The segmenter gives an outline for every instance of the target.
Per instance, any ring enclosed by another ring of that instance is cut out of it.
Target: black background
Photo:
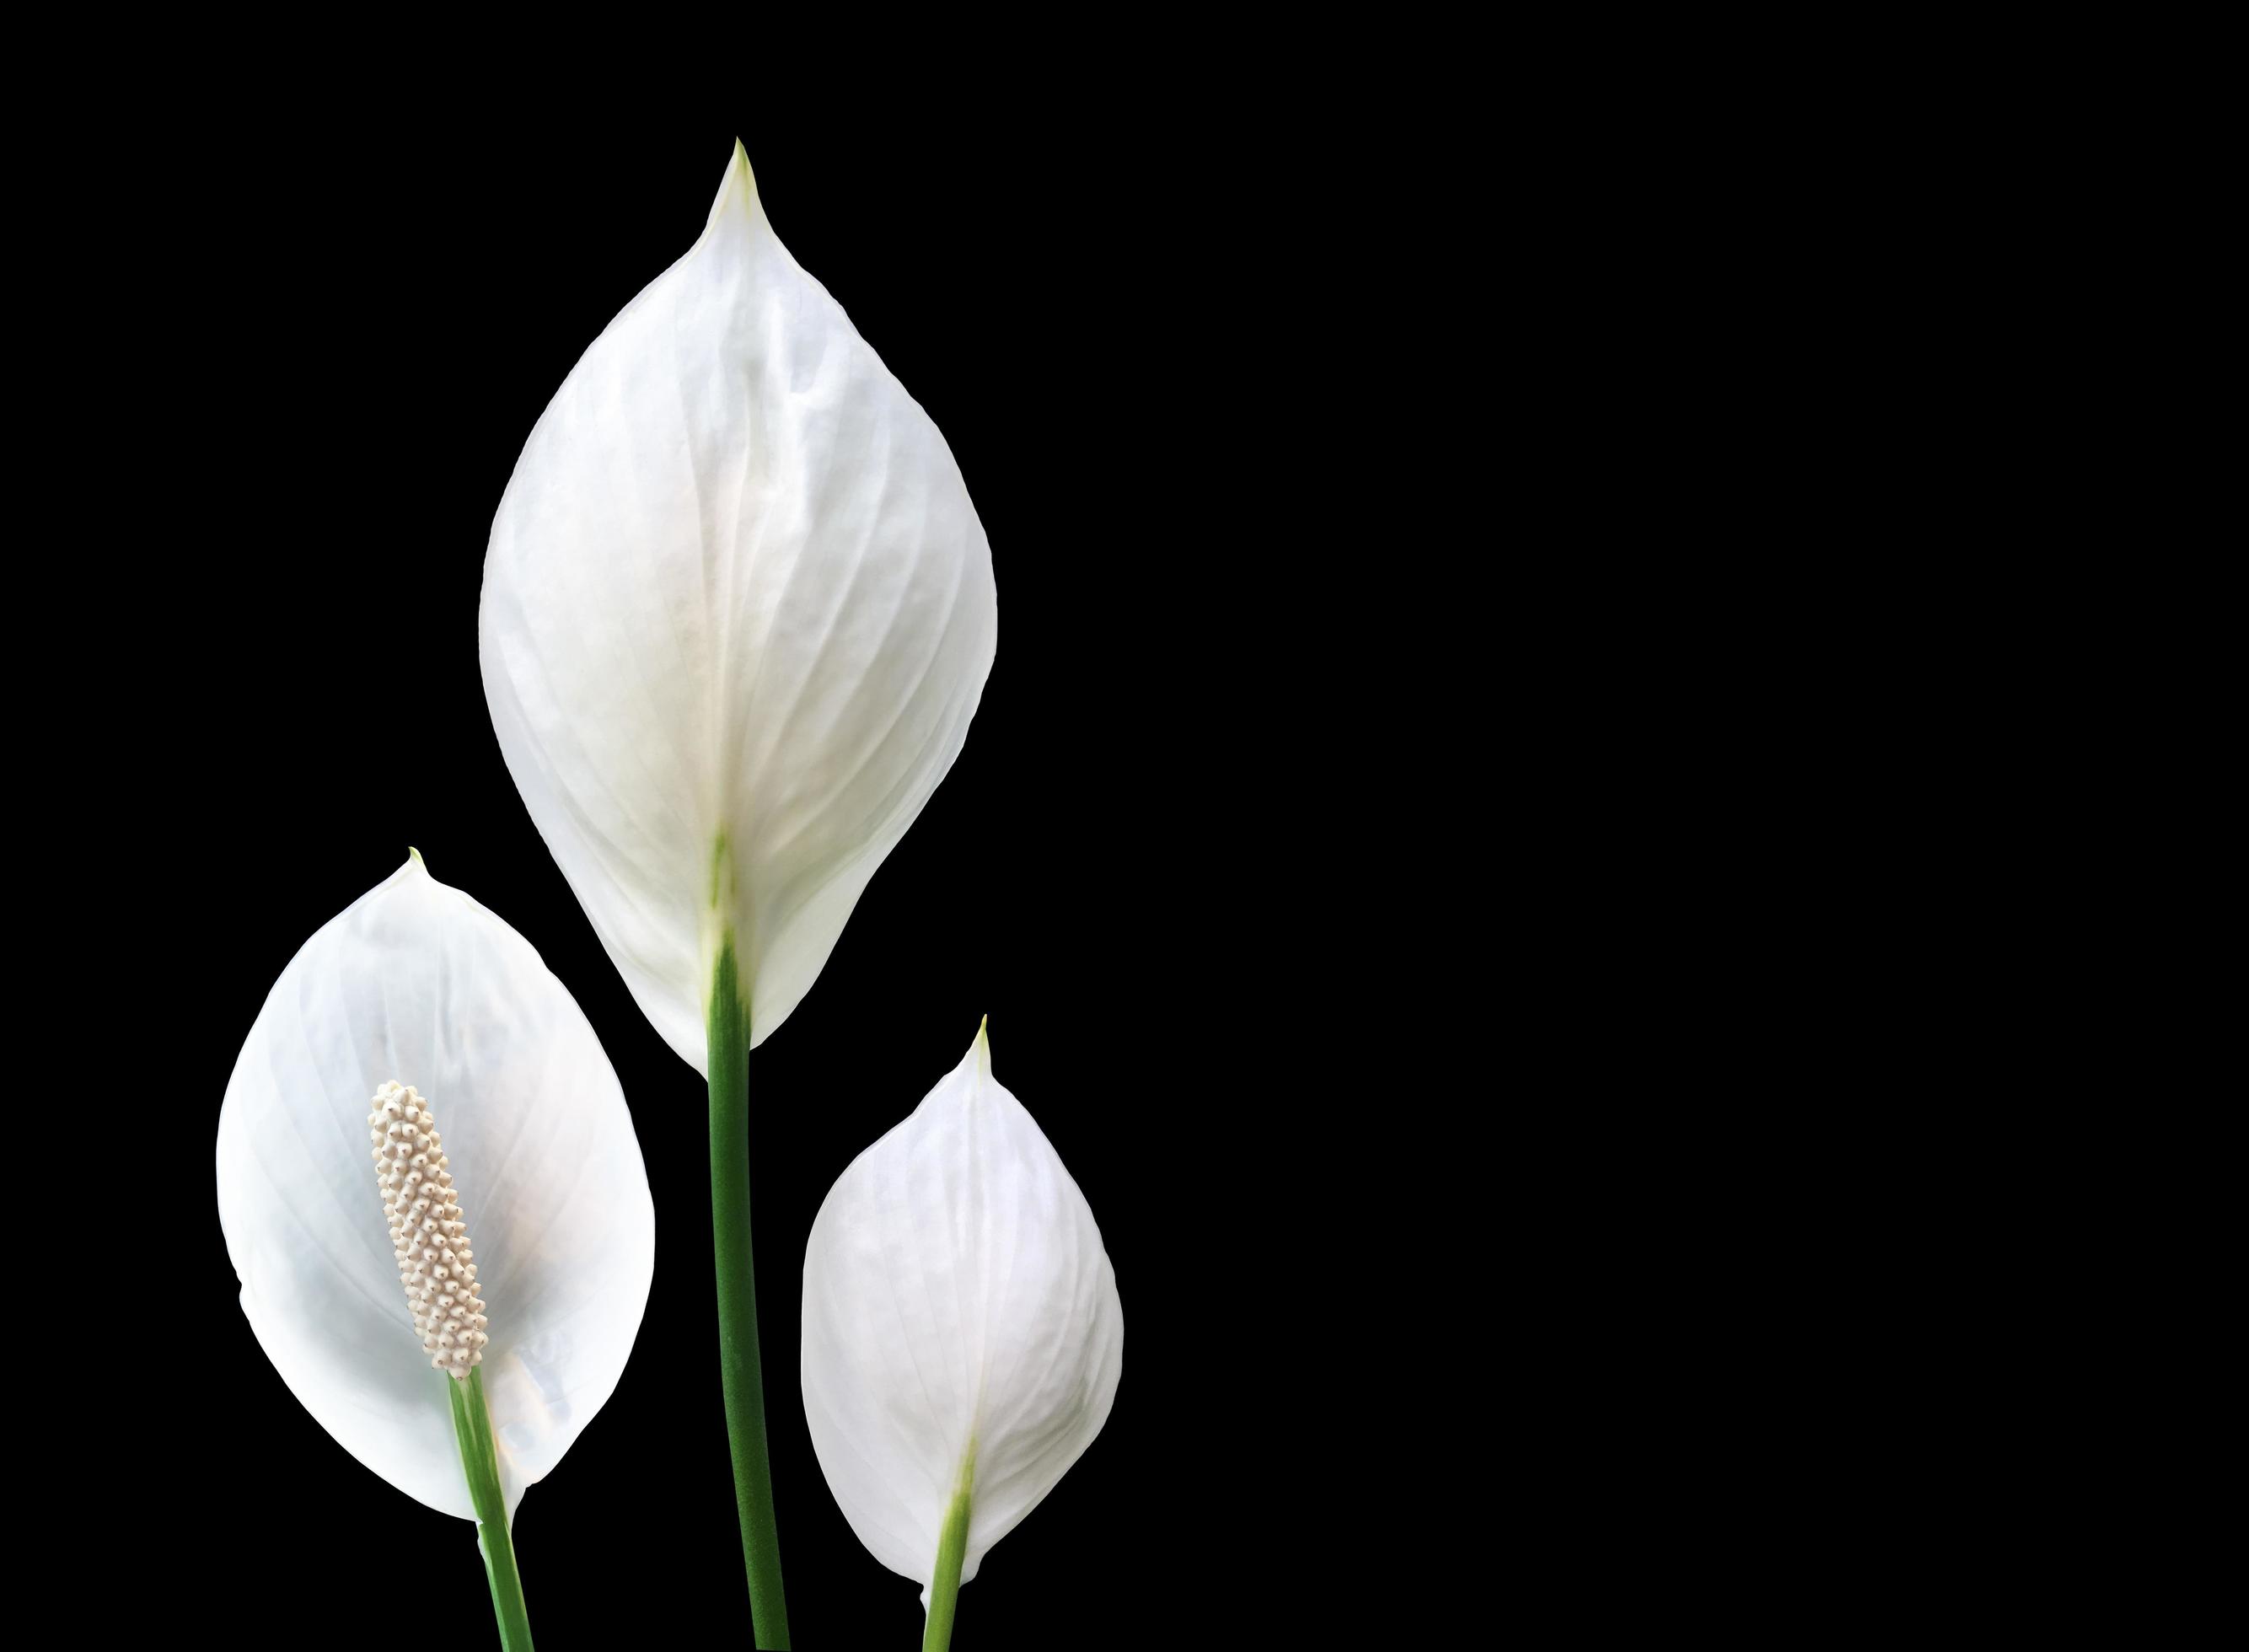
[[[798,1279],[805,1233],[833,1179],[955,1063],[988,1014],[995,1069],[1035,1116],[1090,1201],[1118,1274],[1129,1334],[1116,1409],[1098,1440],[961,1593],[957,1648],[1152,1645],[1149,1591],[1194,1597],[1199,1637],[1266,1587],[1260,1546],[1275,1530],[1323,1517],[1260,1478],[1298,1383],[1268,1323],[1303,1239],[1268,1209],[1290,1180],[1282,1132],[1306,1117],[1274,1066],[1275,954],[1305,949],[1276,911],[1339,898],[1271,865],[1291,816],[1269,799],[1283,728],[1324,721],[1267,662],[1264,641],[1292,618],[1267,521],[1257,353],[1278,331],[1269,276],[1235,255],[1264,228],[1244,164],[1065,102],[968,124],[923,107],[867,131],[744,108],[669,127],[487,131],[420,119],[311,141],[218,109],[133,189],[146,269],[127,272],[116,348],[138,369],[149,437],[134,502],[177,529],[135,575],[142,747],[125,837],[166,866],[164,972],[165,1076],[202,1119],[151,1187],[186,1256],[139,1304],[134,1334],[166,1350],[160,1379],[132,1366],[127,1415],[166,1416],[165,1471],[135,1494],[151,1593],[109,1609],[168,1614],[202,1591],[230,1597],[230,1644],[395,1647],[408,1614],[488,1635],[488,1600],[471,1529],[411,1502],[349,1458],[288,1395],[236,1308],[205,1157],[228,1070],[271,983],[305,938],[420,848],[437,878],[467,891],[529,938],[600,1032],[633,1111],[657,1212],[657,1269],[638,1345],[614,1399],[520,1508],[515,1536],[540,1647],[749,1643],[716,1369],[703,1087],[639,1015],[522,809],[492,738],[478,675],[476,617],[486,531],[523,441],[550,396],[609,318],[695,240],[739,132],[774,226],[946,432],[991,538],[1001,602],[999,657],[959,762],[870,885],[815,989],[752,1061],[753,1215],[780,1532],[796,1645],[811,1649],[918,1644],[918,1592],[863,1551],[825,1489],[796,1396]],[[391,1557],[423,1553],[410,1607],[378,1587]]]

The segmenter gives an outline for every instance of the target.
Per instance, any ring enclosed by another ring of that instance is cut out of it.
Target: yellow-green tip
[[[988,1078],[991,1074],[991,1060],[987,1033],[988,1015],[980,1019],[980,1026],[973,1048],[977,1058],[979,1075]]]
[[[409,845],[409,862],[427,872],[426,864],[418,849]]]
[[[712,236],[723,219],[732,214],[739,214],[753,224],[761,219],[756,182],[745,146],[738,137],[734,141],[732,150],[719,190],[712,202],[703,237],[696,245],[698,250]]]
[[[738,136],[734,141],[726,187],[722,186],[720,199],[724,200],[727,188],[731,187],[735,174],[739,172],[747,200],[753,204],[759,198],[754,172],[745,146]]]

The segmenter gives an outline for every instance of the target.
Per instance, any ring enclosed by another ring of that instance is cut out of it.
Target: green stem
[[[948,1652],[971,1516],[974,1465],[974,1448],[973,1442],[962,1463],[954,1494],[943,1525],[930,1589],[923,1647],[925,1652]]]
[[[719,953],[708,1015],[708,1066],[712,1208],[722,1382],[755,1646],[784,1650],[791,1646],[782,1583],[767,1449],[750,1225],[747,1112],[748,1008],[741,992],[730,936]]]
[[[452,1421],[478,1523],[479,1547],[484,1555],[503,1652],[533,1652],[525,1600],[512,1543],[488,1411],[481,1383],[480,1369],[472,1368],[466,1380],[441,1377],[450,1393]]]

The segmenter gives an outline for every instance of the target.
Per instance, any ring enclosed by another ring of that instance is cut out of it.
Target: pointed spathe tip
[[[757,212],[758,198],[754,176],[745,146],[738,135],[734,141],[727,168],[712,208],[710,218],[714,224],[731,210]]]
[[[408,869],[419,871],[426,874],[428,870],[418,848],[409,845]]]
[[[980,1019],[979,1029],[972,1048],[979,1075],[985,1077],[991,1077],[990,1053],[987,1033],[988,1015]]]

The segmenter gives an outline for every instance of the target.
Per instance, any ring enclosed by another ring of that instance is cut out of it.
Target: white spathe
[[[451,1378],[433,1368],[409,1311],[368,1144],[370,1098],[386,1080],[412,1084],[432,1100],[473,1244],[491,1325],[481,1367],[510,1517],[526,1488],[546,1476],[616,1387],[642,1319],[652,1279],[655,1222],[642,1155],[617,1078],[583,1013],[525,939],[469,897],[431,878],[418,856],[318,931],[281,972],[241,1050],[220,1112],[217,1152],[218,1209],[244,1313],[265,1353],[297,1399],[360,1462],[423,1504],[474,1519],[450,1415]]]
[[[991,1077],[988,1043],[981,1028],[967,1055],[907,1118],[858,1156],[829,1192],[806,1246],[801,1322],[801,1384],[809,1431],[827,1482],[856,1536],[884,1566],[928,1587],[946,1513],[966,1456],[973,1452],[972,1517],[960,1580],[973,1579],[981,1557],[1035,1507],[1097,1435],[1111,1409],[1120,1375],[1124,1323],[1116,1278],[1088,1202],[1047,1138],[1014,1096]]]
[[[677,1054],[704,1068],[707,1000],[720,937],[731,930],[755,1044],[778,1027],[813,984],[865,885],[958,757],[995,654],[996,602],[989,547],[957,465],[936,426],[772,231],[739,143],[700,239],[612,320],[576,365],[528,438],[492,527],[480,609],[481,672],[500,750],[533,819],[643,1012]]]

